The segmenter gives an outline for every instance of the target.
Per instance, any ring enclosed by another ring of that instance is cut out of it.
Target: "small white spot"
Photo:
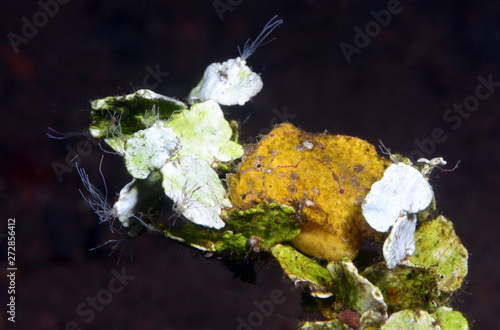
[[[305,200],[305,206],[308,207],[313,207],[315,204],[313,201],[309,200]]]
[[[306,149],[311,150],[314,148],[314,144],[309,140],[304,140],[303,143],[303,145]]]

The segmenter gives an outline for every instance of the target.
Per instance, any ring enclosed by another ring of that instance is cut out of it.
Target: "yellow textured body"
[[[364,220],[361,210],[361,205],[372,184],[381,179],[390,162],[377,154],[374,146],[358,138],[340,135],[320,134],[313,134],[302,131],[287,123],[277,126],[256,145],[248,147],[238,172],[228,176],[228,185],[230,197],[235,205],[242,208],[252,207],[263,200],[275,200],[295,208],[302,227],[301,232],[291,243],[301,251],[312,256],[332,260],[347,257],[352,259],[356,256],[366,237],[372,236],[374,232]]]

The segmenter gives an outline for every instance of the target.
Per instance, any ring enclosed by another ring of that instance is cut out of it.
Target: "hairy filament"
[[[255,52],[257,48],[272,42],[275,38],[272,39],[265,42],[264,41],[274,29],[278,26],[283,23],[283,20],[276,20],[277,16],[276,14],[265,26],[261,32],[255,40],[249,45],[250,39],[247,40],[243,48],[243,52],[241,52],[238,45],[238,50],[240,54],[241,60],[245,60],[249,57]]]
[[[183,186],[182,191],[180,196],[172,196],[173,203],[172,210],[173,214],[169,218],[175,217],[173,224],[175,224],[175,221],[185,213],[189,209],[194,208],[195,203],[193,197],[194,193],[200,189],[201,187],[195,184],[191,187],[189,187],[189,183],[190,182],[186,181]]]
[[[88,133],[84,132],[76,132],[62,133],[55,130],[50,127],[48,127],[48,131],[49,130],[55,134],[55,135],[48,133],[46,133],[47,136],[52,139],[56,139],[61,140],[77,136],[84,136],[88,137]]]
[[[112,255],[115,251],[119,250],[120,252],[117,262],[118,266],[124,249],[125,249],[126,245],[129,245],[130,260],[133,261],[132,253],[132,249],[131,238],[124,234],[124,236],[118,239],[111,239],[102,244],[90,249],[90,251],[92,251],[103,247],[109,244],[112,244],[111,248],[111,252],[108,255],[108,257]]]
[[[82,182],[86,190],[90,193],[91,197],[86,197],[83,192],[79,189],[82,196],[92,209],[98,216],[101,223],[105,222],[109,222],[111,231],[112,232],[116,231],[113,227],[114,220],[116,219],[112,208],[109,204],[107,200],[108,192],[106,182],[104,176],[102,172],[102,165],[103,157],[102,155],[99,167],[99,171],[101,175],[104,185],[105,189],[105,193],[104,193],[92,184],[90,183],[88,175],[83,168],[79,168],[76,162],[76,168]]]

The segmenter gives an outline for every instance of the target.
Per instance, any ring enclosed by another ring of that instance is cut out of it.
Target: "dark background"
[[[415,140],[429,139],[434,128],[442,128],[448,137],[428,157],[444,156],[452,168],[459,159],[460,165],[454,172],[434,172],[432,180],[439,210],[454,222],[456,231],[469,251],[469,275],[453,306],[464,312],[476,329],[498,329],[499,263],[499,117],[500,87],[454,130],[443,118],[445,111],[474,93],[480,75],[500,82],[498,63],[500,56],[499,2],[495,1],[401,1],[402,9],[348,64],[340,49],[341,41],[353,45],[354,29],[374,20],[369,11],[386,9],[388,1],[231,1],[235,5],[220,18],[212,1],[69,1],[15,52],[6,35],[10,32],[22,36],[23,16],[33,23],[33,15],[43,9],[34,1],[3,1],[0,13],[0,68],[1,232],[5,234],[8,217],[16,217],[16,296],[16,328],[61,329],[71,320],[88,329],[236,329],[239,315],[245,319],[257,308],[251,302],[269,299],[273,289],[279,288],[287,299],[264,322],[259,329],[294,329],[298,320],[319,318],[301,311],[299,290],[291,291],[291,281],[282,280],[282,271],[275,262],[257,263],[255,285],[242,282],[218,260],[211,259],[156,235],[145,235],[132,242],[133,263],[127,246],[117,267],[118,252],[108,257],[109,246],[93,252],[88,250],[112,238],[106,225],[101,226],[77,190],[83,187],[73,167],[58,178],[52,167],[57,163],[67,167],[68,147],[75,149],[86,137],[75,137],[64,141],[47,138],[48,126],[62,132],[83,132],[88,126],[89,100],[133,92],[133,86],[143,86],[148,66],[170,74],[152,88],[161,94],[184,99],[197,82],[208,64],[238,56],[237,46],[256,36],[271,17],[277,14],[286,22],[272,34],[277,40],[259,49],[247,62],[264,80],[264,89],[247,106],[227,108],[228,116],[242,121],[242,140],[247,141],[281,121],[272,109],[288,113],[291,122],[310,132],[328,131],[360,137],[376,144],[381,140],[394,151],[408,155],[417,148]],[[89,323],[75,311],[78,305],[107,287],[114,270],[123,271],[135,278]],[[112,204],[115,195],[130,179],[119,157],[105,154],[103,168]],[[92,182],[102,188],[98,168],[102,151],[92,144],[77,161],[90,175]],[[1,258],[0,297],[7,297],[6,262]],[[1,298],[0,327],[12,328],[4,312],[6,300]],[[2,238],[2,251],[6,251],[6,239]]]

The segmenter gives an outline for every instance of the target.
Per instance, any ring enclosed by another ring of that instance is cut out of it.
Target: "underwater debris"
[[[333,328],[343,329],[359,321],[360,328],[391,326],[409,318],[416,319],[412,311],[421,307],[430,317],[414,322],[426,322],[431,318],[437,321],[437,306],[447,303],[451,293],[459,288],[467,272],[467,253],[454,233],[451,223],[442,217],[432,220],[431,203],[433,194],[424,174],[404,163],[394,164],[377,154],[374,146],[357,138],[339,135],[313,134],[301,131],[290,124],[280,124],[257,144],[243,147],[233,140],[233,130],[215,101],[207,101],[170,114],[169,120],[157,119],[162,115],[155,114],[155,122],[133,132],[130,124],[123,154],[128,168],[137,177],[124,187],[110,214],[119,219],[131,237],[152,230],[197,249],[235,260],[246,260],[252,256],[268,252],[277,259],[287,276],[298,286],[307,287],[310,295],[318,300],[318,308],[330,321],[305,323],[303,329]],[[355,258],[366,238],[381,242],[383,236],[366,222],[363,211],[385,214],[386,200],[375,206],[374,201],[387,197],[386,190],[393,187],[403,200],[390,205],[399,205],[396,219],[383,224],[385,230],[392,229],[384,244],[383,252],[389,268],[382,264],[369,265],[361,274],[348,258]],[[174,226],[158,222],[149,212],[156,209],[162,196],[171,197],[176,217],[181,214],[190,221]],[[227,177],[227,192],[217,170],[230,168],[224,164],[243,156],[242,162]],[[395,172],[389,184],[380,184],[391,170]],[[422,167],[427,175],[431,169],[430,162]],[[386,322],[387,318],[403,310],[402,318],[398,315]],[[422,222],[415,231],[417,212]],[[140,109],[136,111],[147,117],[149,112]],[[333,260],[327,267],[320,259]],[[457,319],[464,316],[457,312],[451,316]],[[156,150],[159,140],[163,148]]]
[[[218,258],[250,264],[262,258],[274,257],[295,285],[304,288],[312,307],[321,312],[327,321],[305,322],[300,329],[403,329],[410,325],[414,327],[468,329],[468,324],[462,314],[444,306],[455,291],[459,289],[467,273],[468,254],[453,230],[453,224],[442,216],[435,218],[435,201],[432,189],[427,181],[433,169],[447,163],[441,158],[419,160],[419,169],[414,168],[406,158],[388,153],[390,160],[378,155],[373,145],[356,137],[305,132],[288,123],[278,125],[256,144],[243,146],[238,143],[238,126],[225,118],[220,105],[244,104],[260,91],[263,81],[244,63],[282,21],[274,17],[251,44],[247,41],[239,58],[209,65],[200,84],[189,95],[190,107],[179,101],[148,90],[141,90],[129,95],[109,97],[92,102],[90,133],[96,138],[103,138],[111,148],[124,157],[125,166],[133,178],[121,191],[112,209],[107,202],[107,191],[103,193],[89,182],[85,171],[77,169],[91,197],[84,197],[103,222],[111,222],[117,217],[130,238],[148,232],[155,232]],[[384,243],[382,253],[387,262],[381,262],[380,253],[363,251],[364,258],[355,259],[366,239]],[[171,198],[173,215],[161,223],[159,207],[164,196]],[[175,221],[181,216],[189,221]]]

